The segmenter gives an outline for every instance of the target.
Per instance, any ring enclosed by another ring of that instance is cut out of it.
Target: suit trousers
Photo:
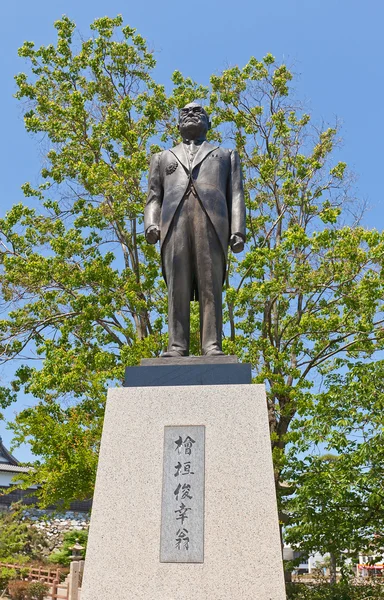
[[[162,259],[168,290],[168,326],[169,338],[168,351],[176,351],[183,355],[189,355],[190,329],[190,301],[197,289],[200,318],[200,336],[203,355],[214,349],[221,349],[222,325],[222,290],[225,266],[225,257],[218,237],[213,226],[196,193],[193,188],[188,190],[177,209],[162,248]]]

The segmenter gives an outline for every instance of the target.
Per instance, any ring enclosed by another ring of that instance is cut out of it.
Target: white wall
[[[15,474],[11,472],[1,472],[0,470],[0,486],[8,486],[10,485]]]
[[[0,471],[0,486],[8,486],[16,483],[16,481],[12,481],[16,474],[12,472],[2,471]],[[31,486],[31,489],[36,489],[37,486]]]

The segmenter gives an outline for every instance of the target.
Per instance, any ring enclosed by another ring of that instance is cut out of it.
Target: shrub
[[[3,591],[7,586],[9,581],[16,578],[17,574],[15,569],[6,567],[1,567],[0,570],[0,591]]]
[[[8,584],[8,594],[11,600],[24,600],[28,597],[27,592],[30,585],[28,581],[20,580],[11,580]]]
[[[8,585],[11,580],[21,579],[28,576],[29,568],[20,568],[16,567],[0,567],[0,599],[2,597],[1,592],[7,589]]]
[[[380,582],[374,582],[366,584],[353,585],[350,583],[341,582],[333,585],[329,584],[315,584],[293,583],[287,585],[287,600],[383,600],[384,596],[384,584]]]
[[[27,596],[28,600],[44,600],[44,599],[48,592],[49,588],[46,584],[42,582],[34,581],[29,584],[27,591]]]
[[[17,565],[28,565],[31,563],[31,559],[28,556],[20,554],[0,554],[0,563],[9,563]],[[0,522],[0,528],[1,526],[1,520]]]
[[[87,543],[88,535],[88,530],[73,530],[64,534],[63,541],[62,545],[59,551],[55,551],[49,556],[49,560],[51,563],[58,564],[64,566],[68,566],[71,561],[72,550],[71,549],[77,541],[81,545],[84,547],[83,556],[85,555],[85,551]]]
[[[0,514],[0,555],[7,558],[12,563],[16,562],[16,556],[24,556],[27,560],[42,559],[44,549],[47,545],[47,541],[44,535],[34,526],[32,521],[24,516],[22,505],[15,504],[10,511]]]

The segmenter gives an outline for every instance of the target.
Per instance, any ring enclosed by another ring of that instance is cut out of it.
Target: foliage
[[[384,528],[384,497],[383,480],[384,458],[384,361],[380,360],[368,364],[360,362],[350,363],[345,373],[331,373],[326,378],[326,391],[318,395],[316,400],[303,417],[295,423],[296,447],[290,450],[290,482],[295,485],[296,492],[290,503],[292,525],[287,528],[286,537],[290,543],[308,553],[316,551],[333,553],[339,565],[343,564],[348,556],[357,557],[360,551],[380,561],[383,553],[383,539],[376,534]],[[311,446],[320,445],[337,454],[321,456],[315,454]],[[298,456],[297,449],[304,453]]]
[[[34,527],[32,522],[23,516],[23,510],[21,506],[14,505],[11,511],[4,513],[0,515],[0,554],[2,561],[6,562],[15,561],[26,560],[40,559],[44,549],[47,545],[47,541],[43,534]]]
[[[4,567],[0,567],[0,590],[3,591],[7,586],[9,581],[15,578],[17,574],[16,570],[14,568]]]
[[[13,576],[10,575],[5,583],[5,587],[7,587],[8,594],[11,600],[44,600],[50,587],[43,582],[37,581],[30,582],[23,579],[16,579],[16,571],[10,568],[9,571],[13,571]]]
[[[27,596],[28,600],[43,600],[46,596],[49,589],[48,585],[42,582],[36,581],[30,583],[28,588],[27,591]]]
[[[268,54],[262,61],[252,58],[243,68],[233,67],[211,77],[210,91],[175,71],[170,95],[151,76],[156,61],[142,38],[119,17],[98,19],[91,26],[94,35],[75,50],[73,23],[65,17],[56,23],[58,44],[38,48],[26,41],[19,53],[28,61],[29,73],[16,76],[17,98],[24,101],[26,131],[43,135],[47,145],[41,185],[36,189],[26,183],[22,189],[35,205],[16,204],[1,221],[0,281],[5,313],[0,325],[0,353],[4,361],[22,358],[10,390],[2,391],[2,403],[5,407],[21,389],[33,395],[39,404],[20,412],[13,425],[16,443],[28,442],[39,459],[24,480],[24,488],[38,481],[41,504],[87,497],[92,494],[107,385],[121,385],[125,365],[137,364],[141,357],[158,355],[166,342],[166,302],[157,249],[144,243],[142,219],[149,154],[176,139],[175,110],[190,100],[207,98],[213,126],[211,137],[237,147],[244,167],[248,232],[246,253],[230,258],[225,297],[225,351],[253,364],[254,382],[267,384],[268,407],[281,521],[287,523],[300,513],[288,498],[302,483],[309,494],[314,490],[313,470],[324,474],[324,481],[348,478],[349,460],[330,463],[313,457],[301,462],[295,452],[302,444],[311,453],[320,439],[314,427],[303,425],[307,414],[336,441],[341,425],[334,416],[345,400],[333,390],[334,410],[328,413],[326,408],[333,377],[342,377],[357,362],[363,373],[383,348],[383,234],[363,227],[350,201],[347,165],[332,159],[339,127],[319,128],[291,97],[291,72]],[[195,344],[198,321],[194,306],[192,338]],[[351,449],[350,458],[364,464],[364,456]],[[336,495],[332,515],[345,498]],[[319,395],[319,383],[326,377],[324,396]],[[365,410],[369,424],[374,406]],[[352,515],[346,529],[356,527]],[[335,491],[335,485],[328,487],[328,497]],[[344,544],[349,543],[348,534],[341,535]]]
[[[383,584],[379,582],[372,582],[371,584],[361,585],[356,585],[344,583],[340,583],[332,585],[326,584],[303,584],[295,583],[287,585],[287,600],[376,600],[380,600],[383,596]]]
[[[49,557],[49,561],[52,563],[57,564],[64,566],[69,566],[71,560],[71,556],[73,553],[72,548],[77,541],[85,549],[82,551],[82,555],[85,556],[88,538],[88,530],[74,530],[68,532],[64,534],[62,544],[60,548],[52,553]]]
[[[57,24],[58,44],[35,49],[33,43],[26,42],[18,53],[30,63],[31,75],[17,74],[17,99],[25,101],[25,124],[28,132],[44,135],[49,145],[46,164],[42,170],[43,183],[35,190],[28,182],[22,187],[26,196],[35,198],[39,209],[17,203],[0,222],[0,279],[5,315],[0,324],[0,355],[4,361],[28,355],[12,383],[13,392],[23,389],[39,400],[38,405],[20,412],[14,429],[16,442],[29,441],[34,454],[41,457],[34,465],[35,471],[23,477],[25,489],[33,482],[45,483],[37,492],[43,505],[90,497],[93,489],[107,385],[122,383],[125,365],[137,363],[141,357],[159,353],[165,342],[164,316],[166,309],[164,284],[159,276],[159,258],[157,250],[144,242],[142,220],[145,195],[143,178],[148,167],[150,146],[161,132],[173,134],[174,122],[164,122],[175,106],[204,93],[191,82],[176,86],[173,101],[166,98],[163,86],[155,83],[150,75],[155,62],[142,37],[129,27],[122,27],[122,17],[97,19],[92,25],[93,37],[82,42],[77,53],[72,42],[74,24],[64,16]],[[11,390],[2,391],[2,405],[7,406],[14,397]]]
[[[27,596],[29,585],[30,585],[28,581],[20,580],[11,580],[8,585],[8,594],[11,600],[25,600]]]
[[[268,405],[277,489],[279,493],[281,521],[286,524],[301,519],[300,511],[311,494],[308,510],[318,511],[317,503],[325,498],[335,509],[327,523],[327,533],[331,534],[338,510],[344,512],[337,524],[345,527],[338,540],[338,551],[356,547],[355,539],[368,544],[379,518],[357,533],[359,517],[357,506],[352,514],[348,512],[351,502],[344,506],[345,487],[337,485],[337,477],[341,482],[351,476],[349,462],[319,462],[338,471],[332,486],[327,478],[317,480],[314,465],[318,463],[318,444],[323,442],[307,425],[305,415],[310,414],[319,431],[327,429],[338,439],[338,422],[328,410],[327,386],[360,358],[362,372],[367,367],[383,347],[383,234],[361,226],[348,197],[348,176],[345,163],[332,163],[332,151],[337,141],[337,126],[319,131],[312,127],[310,117],[292,105],[288,88],[292,75],[284,65],[276,67],[270,55],[262,61],[252,60],[242,69],[235,67],[212,79],[211,107],[215,124],[226,122],[226,135],[236,143],[245,169],[249,236],[248,251],[241,262],[234,267],[235,275],[228,283],[226,298],[230,335],[226,347],[229,352],[237,354],[254,365],[257,383],[267,383]],[[311,543],[303,548],[299,534],[295,539],[300,550],[320,549],[310,531]],[[319,411],[318,386],[325,376],[323,406]],[[289,497],[295,492],[303,499],[296,511]],[[365,415],[367,427],[376,414],[371,405]],[[328,544],[321,545],[324,550],[332,552],[332,541],[339,536],[328,536]],[[342,391],[335,399],[334,414],[344,401]],[[311,490],[302,487],[305,476],[312,484]],[[300,463],[299,450],[306,451],[308,458]],[[340,452],[342,447],[330,444],[328,450]],[[297,464],[301,464],[302,480],[298,475]],[[365,462],[360,460],[360,467],[364,472]],[[347,409],[343,418],[349,423]],[[323,526],[328,516],[324,510]]]

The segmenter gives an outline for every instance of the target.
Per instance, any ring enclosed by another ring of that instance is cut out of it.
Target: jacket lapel
[[[209,154],[214,150],[218,148],[220,146],[211,144],[206,141],[204,141],[201,145],[194,158],[192,166],[192,170],[194,168],[204,160],[207,156]]]
[[[186,170],[188,173],[189,171],[189,165],[187,157],[185,151],[183,143],[181,143],[176,146],[170,149],[170,151],[178,160],[183,166]]]
[[[194,158],[192,166],[192,170],[206,158],[211,152],[219,147],[218,145],[214,145],[204,141],[200,146]],[[183,143],[181,143],[176,146],[170,149],[170,151],[179,161],[183,165],[187,172],[190,172],[190,167],[189,163]]]

